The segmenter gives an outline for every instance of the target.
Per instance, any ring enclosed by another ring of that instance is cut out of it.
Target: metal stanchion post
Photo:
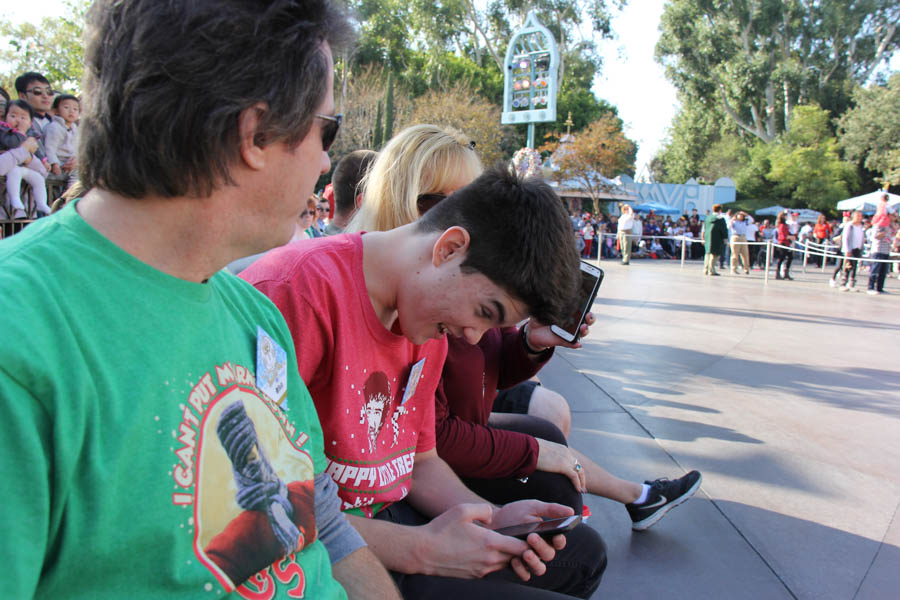
[[[682,236],[681,253],[681,269],[683,269],[684,268],[685,258],[687,239],[685,236]]]
[[[764,278],[764,283],[767,284],[768,282],[770,265],[771,261],[772,248],[772,244],[771,240],[767,240],[766,245],[766,258]]]
[[[806,268],[808,260],[809,245],[807,241],[804,241],[803,246],[804,244],[803,261],[802,270],[805,275],[806,272]]]

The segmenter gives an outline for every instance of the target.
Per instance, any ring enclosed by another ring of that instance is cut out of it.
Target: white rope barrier
[[[764,241],[726,241],[728,245],[766,246],[766,253],[763,283],[768,284],[769,274],[775,247],[793,252],[799,252],[803,254],[803,272],[805,274],[809,256],[818,256],[823,257],[821,271],[825,271],[828,259],[873,263],[877,262],[895,264],[900,264],[900,259],[875,259],[868,256],[857,257],[845,256],[836,249],[840,247],[832,243],[819,244],[811,241],[797,242],[800,247],[790,247],[779,244],[769,239]],[[685,263],[688,245],[695,243],[704,243],[704,239],[682,236],[646,235],[630,233],[622,236],[630,241],[635,238],[643,239],[670,240],[679,242],[681,253],[680,261],[682,270]],[[603,260],[602,247],[604,237],[612,237],[618,240],[618,233],[606,232],[598,234],[598,261]],[[900,253],[892,252],[888,255],[900,257]]]

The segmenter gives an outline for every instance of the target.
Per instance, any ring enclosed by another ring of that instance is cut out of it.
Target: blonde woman
[[[473,181],[482,172],[482,165],[474,149],[474,142],[458,130],[427,124],[410,126],[397,134],[381,151],[362,183],[364,191],[361,208],[350,221],[344,232],[371,231],[386,231],[412,222],[442,198]]]

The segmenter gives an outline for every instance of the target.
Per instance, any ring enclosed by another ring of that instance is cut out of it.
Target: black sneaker
[[[654,481],[644,481],[651,486],[646,501],[641,504],[625,504],[626,508],[633,522],[632,529],[638,531],[646,530],[657,522],[670,510],[690,498],[700,486],[702,477],[700,473],[694,470],[676,480],[661,478]]]

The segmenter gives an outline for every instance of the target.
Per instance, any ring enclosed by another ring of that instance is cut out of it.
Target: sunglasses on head
[[[341,126],[343,115],[339,114],[333,116],[329,115],[316,114],[315,116],[325,122],[321,129],[322,145],[324,151],[328,151],[334,142]]]

